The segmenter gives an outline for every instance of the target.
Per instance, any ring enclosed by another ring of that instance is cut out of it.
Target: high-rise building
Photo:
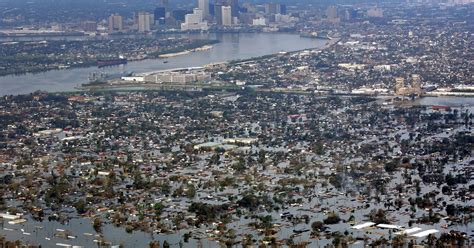
[[[264,5],[265,9],[265,14],[269,15],[270,14],[276,14],[277,12],[277,4],[273,3],[267,3]]]
[[[216,2],[214,5],[214,15],[217,25],[221,25],[223,24],[222,21],[222,7],[223,7],[222,3]]]
[[[242,9],[244,9],[246,13],[256,13],[257,11],[257,7],[253,4],[247,2],[242,4]]]
[[[154,11],[154,20],[155,24],[164,25],[165,23],[166,15],[166,11],[165,7],[156,7]]]
[[[169,2],[168,0],[160,0],[159,3],[160,8],[161,7],[168,8]]]
[[[82,27],[85,32],[96,32],[97,30],[97,22],[93,21],[85,21],[82,23]]]
[[[202,10],[203,16],[204,19],[208,18],[210,14],[209,7],[210,7],[209,4],[209,0],[198,0],[198,8]]]
[[[367,11],[367,16],[370,17],[375,17],[380,18],[384,16],[384,13],[382,9],[378,8],[372,8]]]
[[[227,26],[231,26],[232,24],[232,7],[230,6],[222,6],[221,10],[222,12],[222,25]]]
[[[238,17],[239,15],[239,1],[237,0],[229,0],[231,1],[230,5],[231,7],[231,11],[232,17]]]
[[[326,10],[326,17],[329,19],[336,19],[338,17],[337,12],[337,7],[333,5],[329,6]]]
[[[185,16],[186,14],[190,14],[191,13],[187,10],[177,9],[179,10],[173,10],[172,13],[172,17],[177,21],[184,22],[185,20]]]
[[[215,14],[214,3],[209,3],[209,12],[210,16],[214,16]]]
[[[274,14],[286,14],[286,5],[274,3],[268,3],[264,5],[265,10],[265,14],[269,15]]]
[[[253,21],[253,20],[256,16],[256,14],[252,13],[240,13],[239,15],[239,19],[241,23],[249,25],[252,25]]]
[[[280,14],[285,15],[287,14],[287,8],[285,4],[281,4],[279,5],[280,7],[280,12],[279,10]]]
[[[150,32],[151,30],[151,22],[152,18],[149,12],[139,12],[138,15],[138,31],[143,33],[144,32]]]
[[[344,12],[344,19],[348,21],[352,20],[356,18],[357,18],[357,11],[352,8],[346,8]]]
[[[203,12],[200,8],[195,8],[192,14],[186,14],[185,17],[185,22],[181,24],[181,29],[185,31],[188,30],[207,30],[208,28],[207,22],[203,20]]]
[[[123,30],[123,17],[118,14],[112,14],[108,19],[109,30],[108,28],[109,33],[118,32],[124,31]]]

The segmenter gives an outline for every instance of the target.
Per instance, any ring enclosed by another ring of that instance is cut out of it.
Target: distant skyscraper
[[[269,14],[286,14],[286,5],[274,3],[268,3],[264,5],[265,9],[265,14],[271,15]]]
[[[209,7],[210,7],[209,4],[209,0],[198,0],[198,8],[201,9],[203,14],[203,18],[208,18],[210,14]]]
[[[222,25],[227,26],[231,26],[232,24],[232,8],[229,6],[222,6],[221,10],[222,14]]]
[[[357,18],[357,11],[351,8],[347,8],[344,13],[344,16],[345,20],[352,20],[356,18]]]
[[[336,19],[338,15],[337,14],[337,7],[333,5],[329,6],[326,10],[326,17],[329,19]]]
[[[216,22],[218,25],[222,25],[223,24],[222,21],[222,3],[220,3],[216,2],[214,5],[214,15]]]
[[[195,8],[192,14],[187,14],[185,17],[185,22],[181,24],[181,29],[185,31],[188,30],[207,30],[208,28],[207,22],[203,20],[203,12],[200,8]]]
[[[183,10],[179,9],[177,10],[173,10],[172,13],[173,18],[178,21],[184,22],[185,20],[185,15],[191,13],[187,10]]]
[[[210,16],[214,16],[215,14],[214,3],[210,3],[209,6],[209,12]]]
[[[97,23],[94,21],[86,21],[82,23],[83,30],[87,32],[93,32],[97,31]]]
[[[166,14],[166,9],[163,7],[156,7],[154,11],[154,20],[156,24],[160,24],[161,25],[165,24]]]
[[[383,17],[384,14],[382,9],[378,8],[372,8],[367,11],[367,16],[370,17]]]
[[[232,17],[238,17],[239,15],[239,1],[237,0],[231,0],[231,5],[230,3],[231,7]]]
[[[169,2],[168,0],[160,0],[159,3],[160,7],[163,7],[168,8]]]
[[[142,12],[138,13],[138,31],[141,32],[147,32],[151,31],[151,18],[152,20],[150,13],[146,12]]]
[[[285,15],[287,14],[287,8],[285,4],[280,4],[280,14]]]
[[[277,4],[273,3],[267,3],[264,5],[265,9],[265,14],[276,14],[277,12]]]
[[[110,33],[117,32],[121,32],[123,29],[123,17],[118,14],[113,14],[108,18],[109,32]]]

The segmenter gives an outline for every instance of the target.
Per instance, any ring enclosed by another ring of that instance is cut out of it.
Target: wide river
[[[277,53],[283,51],[293,51],[311,48],[322,48],[327,41],[317,39],[303,38],[298,35],[281,33],[255,33],[241,34],[196,34],[191,36],[195,38],[210,39],[216,39],[221,42],[214,45],[212,49],[206,51],[194,52],[189,54],[166,59],[168,63],[161,59],[146,60],[128,63],[127,65],[111,67],[100,70],[110,73],[114,73],[126,71],[139,73],[159,70],[176,68],[200,66],[211,63],[250,58]],[[64,91],[71,91],[77,86],[88,81],[88,77],[91,72],[99,71],[98,67],[89,67],[64,70],[56,70],[33,74],[26,74],[18,76],[8,76],[0,77],[0,95],[8,95],[27,94],[39,90],[51,92]]]

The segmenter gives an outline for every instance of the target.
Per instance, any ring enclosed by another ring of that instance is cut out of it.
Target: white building
[[[152,16],[147,12],[141,12],[139,13],[138,14],[138,31],[141,32],[150,32],[151,30],[151,22]]]
[[[181,30],[206,30],[208,29],[208,25],[206,21],[203,21],[203,12],[200,8],[195,8],[192,14],[189,14],[185,15],[185,22],[181,24]]]
[[[205,72],[200,71],[186,72],[176,72],[172,71],[174,72],[165,72],[154,74],[149,75],[145,77],[145,81],[147,82],[154,83],[182,83],[203,82],[207,82],[211,80],[211,75]]]
[[[253,19],[252,25],[257,26],[266,26],[266,19],[263,17],[259,17],[261,18]]]
[[[205,20],[210,14],[209,9],[209,0],[198,0],[198,7],[201,11],[202,9],[202,15]]]
[[[124,31],[123,30],[123,17],[118,14],[112,14],[108,19],[108,29],[109,33],[118,32]]]
[[[231,26],[232,24],[232,14],[231,7],[229,6],[222,6],[222,25],[227,26]]]
[[[289,15],[275,14],[275,22],[278,23],[290,23],[292,20],[291,16]]]

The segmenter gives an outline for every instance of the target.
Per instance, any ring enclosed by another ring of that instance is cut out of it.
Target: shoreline
[[[202,46],[197,48],[185,50],[181,52],[171,53],[162,54],[157,57],[159,58],[170,58],[185,55],[189,54],[193,52],[206,51],[211,49],[214,47],[211,45],[204,45]]]
[[[180,56],[199,51],[204,51],[209,50],[213,48],[213,44],[219,43],[219,41],[215,41],[211,40],[206,42],[207,43],[196,48],[186,49],[182,51],[172,53],[168,53],[164,50],[165,54],[155,54],[151,53],[147,56],[141,57],[135,57],[127,58],[128,62],[135,62],[147,60],[152,60],[156,59],[158,60]],[[96,63],[85,63],[81,64],[69,65],[63,66],[63,65],[52,68],[41,69],[21,72],[14,73],[0,74],[0,78],[3,77],[13,77],[25,75],[30,74],[38,74],[45,73],[51,71],[58,71],[76,69],[97,67],[98,70],[102,69],[98,67]],[[113,67],[119,65],[113,65],[111,66],[104,66],[107,67]]]
[[[28,94],[36,91],[51,92],[60,92],[74,90],[88,82],[86,74],[98,69],[91,66],[83,66],[80,68],[70,68],[70,70],[61,70],[57,69],[27,73],[23,73],[6,75],[0,81],[2,81],[9,86],[11,82],[19,80],[22,85],[26,85],[27,84],[26,80],[35,80],[37,76],[40,83],[55,84],[63,84],[62,82],[58,82],[53,78],[51,83],[46,80],[51,75],[63,75],[69,78],[78,71],[83,75],[80,80],[73,80],[70,82],[64,82],[65,85],[70,85],[70,87],[66,87],[60,86],[52,88],[50,87],[36,86],[28,87],[29,90],[11,91],[8,87],[4,95],[15,95]],[[283,51],[291,53],[296,51],[320,49],[327,46],[327,41],[314,39],[312,42],[304,41],[308,39],[302,39],[302,47],[295,50],[284,45],[280,45],[274,49],[269,49],[268,54],[256,55],[260,57],[265,56],[272,56]],[[179,61],[179,64],[163,65],[155,66],[159,69],[151,68],[151,71],[158,70],[175,68],[178,67],[183,68],[188,66],[184,61],[186,61],[188,57],[191,58],[197,56],[201,57],[203,55],[192,55],[188,53],[188,56],[184,57],[184,56],[174,58],[170,58],[170,62],[175,59]],[[206,59],[201,62],[200,66],[219,63],[230,63],[234,60],[245,60],[249,58],[237,56],[227,56],[226,59],[219,59],[218,57],[214,59]],[[153,59],[152,56],[128,63],[131,67],[135,67],[135,62],[139,65],[150,64],[162,64],[164,58],[156,58],[161,54],[154,54]],[[206,50],[212,48],[201,43],[199,47],[191,47],[187,50],[196,49],[196,51]],[[109,71],[113,73],[118,70],[123,70],[116,67],[110,67],[105,69],[106,72]],[[293,35],[294,38],[289,40],[300,40],[299,36]],[[149,70],[142,71],[138,69],[138,73],[148,72]],[[222,43],[227,44],[228,42],[224,40],[219,42]],[[254,39],[253,36],[249,39]],[[217,46],[212,47],[217,49]],[[194,65],[189,65],[193,67]]]

